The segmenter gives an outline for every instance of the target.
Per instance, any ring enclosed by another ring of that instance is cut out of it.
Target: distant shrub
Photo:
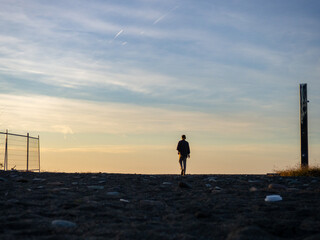
[[[275,172],[277,173],[281,176],[295,177],[302,176],[316,177],[320,177],[320,167],[316,166],[317,167],[310,167],[306,168],[296,167],[283,170],[279,170]]]

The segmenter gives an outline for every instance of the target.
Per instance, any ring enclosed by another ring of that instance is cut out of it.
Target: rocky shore
[[[266,239],[291,239],[315,240],[320,239],[320,178],[301,178],[258,175],[188,175],[183,177],[176,175],[137,175],[133,174],[81,173],[29,173],[13,171],[0,171],[0,239],[140,239],[199,239],[255,240]]]

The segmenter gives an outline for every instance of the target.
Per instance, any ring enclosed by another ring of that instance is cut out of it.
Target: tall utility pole
[[[301,145],[301,168],[308,168],[308,107],[307,107],[309,100],[308,102],[307,95],[307,84],[303,83],[305,84],[300,84],[300,117]]]
[[[5,146],[5,153],[4,166],[4,170],[7,171],[8,169],[8,130],[7,128],[5,135],[6,133]]]
[[[28,173],[29,167],[29,133],[27,133],[27,161],[26,170]]]

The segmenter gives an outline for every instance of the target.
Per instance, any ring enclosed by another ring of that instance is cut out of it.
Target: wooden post
[[[29,165],[29,133],[27,133],[27,163],[26,170],[28,173]]]
[[[308,109],[307,104],[308,106],[307,91],[307,84],[300,84],[300,121],[301,141],[301,168],[308,168],[308,113]]]

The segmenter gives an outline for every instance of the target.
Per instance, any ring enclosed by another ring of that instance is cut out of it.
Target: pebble
[[[253,226],[249,226],[237,230],[229,234],[226,240],[277,240],[280,239],[270,234],[259,227]]]
[[[251,192],[256,192],[258,189],[256,187],[252,187],[248,190]]]
[[[299,183],[299,181],[295,179],[292,179],[288,181],[288,185],[289,183],[290,185]]]
[[[65,185],[61,182],[50,182],[46,184],[49,184],[47,185],[60,186]]]
[[[164,207],[165,209],[165,205],[164,203],[160,201],[150,200],[141,200],[140,202],[140,206],[143,207],[147,207],[147,208],[151,207],[155,207],[163,209]]]
[[[100,190],[104,189],[104,186],[98,186],[94,185],[92,186],[88,186],[89,189],[96,190]]]
[[[77,224],[73,222],[65,220],[53,220],[51,224],[53,224],[51,225],[55,227],[66,228],[73,228],[77,227]]]
[[[106,194],[109,196],[118,196],[121,194],[118,192],[107,192]]]
[[[38,178],[36,177],[31,180],[41,182],[46,181],[46,179],[40,178]]]
[[[6,182],[7,180],[7,179],[0,177],[0,181],[2,182]]]
[[[120,192],[121,188],[119,186],[115,186],[117,187],[114,187],[108,190],[110,190],[110,192]]]
[[[212,177],[208,177],[206,180],[210,182],[217,182],[217,180],[216,179]]]
[[[210,217],[210,213],[209,213],[206,211],[200,211],[195,213],[195,217],[199,219],[206,218]]]
[[[20,201],[16,199],[10,199],[6,201],[9,203],[14,204],[20,203]]]
[[[260,183],[262,181],[258,180],[248,180],[249,183]]]
[[[283,200],[281,199],[283,198],[279,195],[268,195],[267,197],[266,195],[265,201],[268,202],[275,202]]]
[[[68,188],[67,188],[61,187],[63,188],[54,188],[50,191],[55,192],[66,191],[70,189]]]
[[[161,184],[166,185],[172,185],[172,183],[170,182],[164,182]]]
[[[184,182],[179,182],[179,184],[178,184],[180,188],[182,188],[191,189],[191,185],[188,184]]]
[[[20,178],[16,181],[18,182],[25,183],[29,182],[29,180],[24,178]]]
[[[273,190],[287,190],[287,187],[285,185],[279,184],[269,184],[268,187],[268,189]]]

